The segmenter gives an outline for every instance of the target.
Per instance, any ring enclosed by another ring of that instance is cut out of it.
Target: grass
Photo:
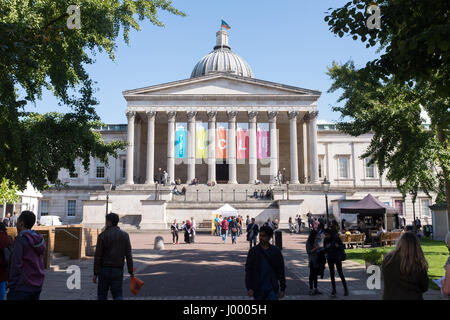
[[[429,287],[436,290],[440,289],[430,280],[434,279],[438,279],[445,275],[445,271],[443,267],[446,262],[448,258],[449,253],[448,249],[446,245],[443,241],[435,241],[427,239],[422,238],[420,242],[429,266],[428,272],[429,280]],[[377,249],[385,254],[391,251],[396,247],[393,246],[384,246],[386,247],[368,248],[364,248],[346,249],[347,259],[354,261],[361,264],[365,264],[363,257],[364,252],[372,250]]]

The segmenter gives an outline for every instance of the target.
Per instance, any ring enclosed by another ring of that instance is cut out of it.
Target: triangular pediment
[[[130,90],[123,92],[124,96],[155,95],[321,95],[319,91],[305,89],[276,83],[257,79],[225,74],[214,74],[201,77],[177,81],[138,89]]]

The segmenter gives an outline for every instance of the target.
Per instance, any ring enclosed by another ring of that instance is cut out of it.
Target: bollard
[[[155,250],[164,250],[164,242],[163,237],[159,236],[157,236],[156,238],[155,236],[154,249]]]

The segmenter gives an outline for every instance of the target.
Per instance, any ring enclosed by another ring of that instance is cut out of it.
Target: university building
[[[129,142],[127,149],[120,152],[117,159],[110,157],[108,166],[92,158],[89,172],[85,172],[80,162],[76,163],[77,172],[71,176],[63,169],[58,177],[70,187],[61,190],[51,189],[43,192],[39,205],[39,215],[59,215],[65,223],[81,223],[93,227],[104,226],[107,196],[103,184],[108,181],[114,185],[108,195],[108,211],[120,214],[124,226],[143,229],[166,229],[175,218],[179,222],[194,216],[198,222],[211,220],[211,213],[226,203],[239,210],[240,215],[254,217],[261,223],[269,217],[280,219],[281,227],[286,227],[288,218],[300,214],[304,217],[309,210],[316,215],[326,215],[326,204],[322,183],[325,177],[331,183],[328,195],[328,212],[338,220],[342,219],[339,209],[364,198],[369,193],[383,202],[397,208],[410,224],[414,214],[422,219],[422,224],[431,224],[430,198],[421,192],[414,206],[409,196],[403,202],[401,193],[365,159],[360,158],[370,143],[371,133],[353,137],[338,131],[333,124],[319,124],[317,103],[322,92],[256,79],[246,61],[231,50],[227,31],[221,30],[216,33],[216,44],[213,50],[196,64],[189,79],[182,80],[125,91],[127,124],[109,125],[100,130],[105,141],[121,140]],[[165,170],[171,183],[179,179],[182,184],[176,188],[186,187],[185,195],[177,195],[172,192],[174,185],[157,184]],[[273,199],[254,197],[255,190],[260,195],[270,189],[273,193]],[[281,186],[276,182],[280,171],[282,176]],[[189,185],[194,179],[198,179],[199,185]]]

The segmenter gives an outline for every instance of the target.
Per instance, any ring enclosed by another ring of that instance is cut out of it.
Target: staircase
[[[66,271],[69,266],[74,265],[78,265],[79,261],[75,259],[71,259],[67,256],[66,256],[61,253],[57,253],[53,252],[51,255],[50,269],[53,271]]]

